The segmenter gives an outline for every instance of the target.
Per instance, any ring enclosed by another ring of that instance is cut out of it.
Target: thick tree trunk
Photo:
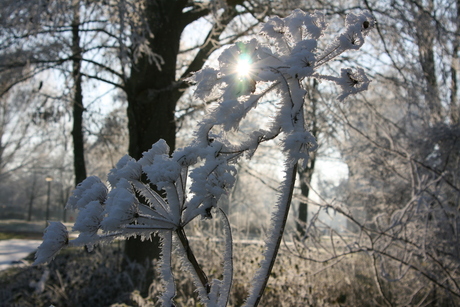
[[[72,76],[74,84],[73,117],[73,129],[72,131],[74,158],[75,185],[77,185],[87,177],[84,152],[83,119],[84,108],[83,104],[82,85],[81,67],[82,53],[80,45],[79,25],[80,21],[79,6],[79,1],[77,0],[74,3],[74,18],[72,24],[72,54],[73,52],[72,60]]]
[[[131,73],[125,84],[125,90],[128,102],[129,155],[136,159],[142,158],[142,153],[150,149],[154,143],[163,138],[173,152],[175,145],[176,126],[175,121],[175,107],[183,92],[189,86],[181,80],[177,81],[176,72],[176,66],[182,32],[187,25],[197,19],[209,13],[207,9],[183,12],[183,8],[187,6],[188,1],[153,0],[146,3],[145,15],[149,22],[150,29],[153,34],[149,41],[152,51],[163,59],[160,70],[156,63],[150,61],[147,57],[143,56],[135,61],[131,69]],[[205,43],[195,57],[182,77],[186,77],[191,73],[200,69],[208,57],[217,47],[216,41],[237,13],[234,7],[229,7],[209,32]],[[128,260],[142,265],[149,264],[160,255],[160,250],[157,237],[152,237],[152,241],[141,241],[138,237],[127,240],[125,244],[125,254]],[[152,281],[153,271],[150,267],[147,271],[146,282]],[[140,289],[145,294],[149,285],[144,283],[144,289]]]
[[[126,90],[128,103],[129,155],[136,159],[142,158],[142,153],[152,148],[152,144],[163,138],[174,151],[176,130],[175,119],[175,107],[179,97],[176,82],[176,62],[179,49],[180,39],[183,28],[178,26],[183,6],[187,2],[181,4],[176,1],[150,1],[145,12],[150,21],[150,27],[154,35],[150,42],[153,52],[162,57],[164,63],[159,71],[156,63],[152,62],[145,56],[137,60],[137,64],[132,67],[130,76],[126,84]],[[151,267],[151,260],[159,258],[160,253],[158,237],[153,236],[151,241],[143,241],[138,237],[127,240],[125,244],[125,254],[128,260],[143,265],[148,264],[146,282],[152,279],[153,271]],[[142,290],[145,291],[149,285],[145,284]]]

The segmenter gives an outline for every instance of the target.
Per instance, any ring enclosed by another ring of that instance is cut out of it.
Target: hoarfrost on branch
[[[218,69],[205,68],[195,74],[189,81],[196,83],[195,97],[202,100],[217,99],[218,104],[198,126],[194,141],[188,146],[170,155],[168,146],[164,140],[159,141],[137,161],[129,156],[124,156],[108,174],[109,188],[97,177],[89,177],[76,188],[68,202],[68,208],[79,210],[79,215],[73,229],[80,232],[79,238],[69,241],[67,231],[62,223],[52,222],[46,231],[42,245],[38,249],[35,264],[49,262],[64,245],[83,245],[92,246],[97,243],[139,235],[147,238],[155,232],[162,236],[162,249],[161,276],[164,282],[164,294],[161,299],[165,306],[172,306],[175,294],[174,277],[171,270],[171,256],[174,241],[178,246],[175,250],[180,254],[190,251],[183,227],[197,217],[210,218],[221,197],[232,189],[238,172],[234,163],[243,156],[251,157],[261,143],[278,138],[285,157],[285,178],[279,190],[278,202],[274,205],[271,229],[266,240],[266,247],[260,269],[254,278],[251,292],[246,302],[247,307],[257,305],[266,284],[278,250],[289,210],[298,162],[306,163],[310,152],[317,148],[316,140],[306,128],[303,109],[306,91],[303,86],[304,78],[315,78],[334,82],[341,88],[340,101],[367,88],[369,81],[362,69],[342,69],[340,76],[321,75],[318,70],[325,64],[347,50],[357,50],[363,45],[365,37],[375,25],[375,20],[369,12],[347,15],[345,29],[323,51],[318,49],[318,40],[322,37],[328,25],[323,14],[319,12],[310,14],[297,10],[285,18],[273,17],[263,27],[260,34],[270,41],[270,45],[261,44],[257,39],[237,43],[224,50],[218,59]],[[227,220],[225,230],[227,239],[223,279],[210,282],[189,254],[182,256],[193,276],[202,302],[210,306],[226,306],[232,281],[231,231]],[[278,98],[270,128],[257,130],[250,134],[246,140],[236,144],[229,139],[226,132],[237,130],[243,118],[269,94],[275,94]],[[244,61],[244,74],[237,68]],[[187,194],[187,179],[191,180],[190,189]],[[162,191],[161,195],[152,186]],[[220,210],[225,222],[225,214]],[[145,176],[149,182],[143,182]]]

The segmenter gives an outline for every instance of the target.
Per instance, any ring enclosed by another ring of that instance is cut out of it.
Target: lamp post
[[[45,223],[47,224],[48,219],[49,221],[49,216],[50,198],[50,194],[51,182],[53,181],[53,177],[49,176],[48,176],[44,179],[47,181],[48,185],[47,197],[46,214]]]

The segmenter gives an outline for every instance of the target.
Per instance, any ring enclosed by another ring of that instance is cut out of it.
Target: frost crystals
[[[66,205],[79,213],[73,229],[81,233],[77,239],[70,241],[64,224],[52,222],[47,229],[36,257],[36,264],[49,262],[64,245],[86,245],[139,235],[146,239],[158,232],[162,238],[162,257],[160,270],[165,291],[161,299],[164,306],[173,306],[176,290],[171,265],[173,242],[177,242],[177,252],[194,278],[202,303],[211,306],[223,306],[227,304],[233,278],[233,265],[231,227],[225,215],[218,207],[220,198],[231,190],[236,181],[237,171],[235,163],[244,156],[250,158],[262,142],[278,139],[285,158],[285,178],[279,189],[279,197],[273,208],[272,220],[260,269],[254,278],[247,306],[256,306],[266,285],[277,254],[289,212],[298,165],[307,163],[310,152],[317,148],[316,140],[306,128],[304,107],[306,94],[304,79],[313,78],[335,82],[341,89],[340,100],[367,89],[369,81],[362,69],[342,69],[340,76],[323,75],[318,72],[319,68],[346,50],[357,50],[363,45],[364,39],[376,22],[369,12],[347,15],[345,31],[340,34],[322,51],[318,50],[318,42],[327,27],[324,14],[317,12],[309,14],[297,9],[286,18],[272,17],[262,28],[261,33],[271,44],[265,45],[254,39],[229,46],[219,55],[217,68],[205,68],[195,74],[191,79],[196,85],[195,98],[203,100],[214,100],[216,105],[197,127],[194,140],[189,146],[176,150],[170,156],[170,149],[164,140],[160,140],[138,160],[128,156],[123,157],[108,174],[109,192],[105,184],[97,177],[89,177],[78,186]],[[225,247],[223,279],[210,282],[195,258],[187,240],[184,227],[197,217],[212,218],[212,211],[218,211],[224,222]],[[244,140],[231,138],[233,132],[240,130],[242,121],[260,102],[276,100],[269,128],[260,128],[254,122],[254,130],[244,135]]]

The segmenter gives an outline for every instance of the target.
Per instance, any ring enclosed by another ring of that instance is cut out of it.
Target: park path
[[[32,240],[14,239],[9,240],[0,240],[0,270],[3,270],[13,265],[17,264],[17,262],[26,257],[32,252],[36,251],[37,247],[41,244],[42,240]]]

